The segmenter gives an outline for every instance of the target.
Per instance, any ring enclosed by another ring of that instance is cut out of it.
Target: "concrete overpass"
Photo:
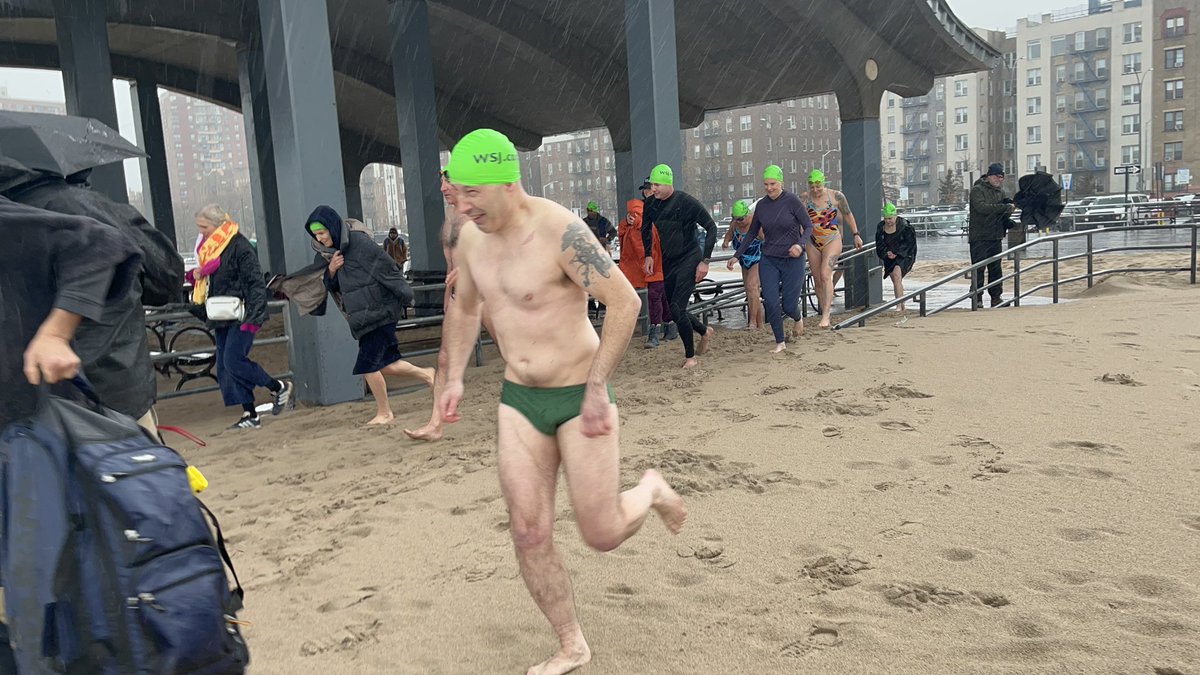
[[[881,193],[878,109],[885,89],[907,96],[925,94],[936,76],[981,70],[1000,55],[957,20],[943,0],[672,0],[142,0],[0,0],[0,65],[62,69],[69,111],[117,124],[109,81],[114,76],[136,81],[141,136],[150,158],[146,173],[155,223],[174,236],[157,86],[200,97],[244,112],[264,260],[271,269],[295,268],[308,261],[309,248],[294,228],[317,202],[355,214],[359,173],[369,162],[403,163],[415,278],[438,280],[445,269],[436,237],[443,213],[436,182],[438,150],[474,128],[487,126],[505,132],[521,149],[537,148],[543,136],[598,126],[608,127],[616,149],[618,191],[628,195],[654,163],[681,166],[680,129],[699,125],[706,111],[829,92],[837,94],[842,120],[843,185],[869,240],[879,216]],[[358,398],[361,390],[349,374],[353,353],[340,317],[297,320],[292,359],[301,398],[324,403]],[[119,166],[95,173],[95,187],[124,200],[125,188]],[[852,274],[851,301],[871,294],[864,268]]]

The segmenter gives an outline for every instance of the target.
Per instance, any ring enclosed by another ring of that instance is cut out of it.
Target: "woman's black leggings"
[[[699,259],[690,258],[679,263],[664,262],[664,284],[667,300],[685,351],[685,358],[695,357],[694,340],[694,332],[703,335],[707,329],[706,325],[687,311],[696,287],[695,274]]]

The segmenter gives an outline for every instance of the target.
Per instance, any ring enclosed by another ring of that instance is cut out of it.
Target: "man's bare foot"
[[[653,488],[652,506],[668,528],[673,534],[677,534],[682,530],[688,514],[683,499],[676,493],[656,470],[650,469],[644,473],[642,480]]]
[[[819,324],[819,328],[829,328],[831,324],[830,317],[826,316],[823,316]]]
[[[436,368],[422,368],[422,373],[421,378],[428,386],[432,387],[434,383],[436,372]]]
[[[711,339],[715,332],[713,328],[710,326],[701,338],[696,348],[696,355],[702,355],[708,351]]]
[[[780,342],[769,352],[773,354],[783,352],[786,348],[786,342]]]
[[[695,357],[686,358],[682,367],[685,369],[693,368],[699,365],[699,361]]]
[[[799,338],[804,332],[804,327],[803,320],[795,321],[792,331],[792,336],[795,338]]]
[[[378,414],[367,423],[367,426],[386,425],[394,421],[394,414],[390,413],[384,414]]]
[[[528,669],[527,675],[561,675],[571,672],[588,663],[591,658],[590,648],[581,639],[578,644],[568,647],[562,647],[559,652],[547,660]]]
[[[405,429],[403,430],[406,435],[415,440],[432,441],[436,441],[441,439],[443,435],[443,431],[440,425],[428,424],[416,430]]]

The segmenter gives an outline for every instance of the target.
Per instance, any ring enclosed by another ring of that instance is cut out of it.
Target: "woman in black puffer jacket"
[[[404,376],[420,379],[432,387],[435,371],[431,368],[421,368],[403,360],[396,335],[396,324],[413,298],[413,292],[395,262],[365,231],[357,221],[342,218],[332,207],[322,205],[316,208],[306,221],[305,230],[312,239],[319,258],[329,261],[324,279],[326,287],[333,293],[347,319],[353,337],[359,341],[359,351],[353,373],[364,377],[377,403],[377,412],[368,425],[389,424],[394,418],[388,399],[385,375]]]
[[[198,246],[199,266],[186,275],[195,286],[193,301],[202,306],[208,297],[229,296],[242,299],[244,307],[244,318],[240,321],[205,320],[215,333],[217,376],[225,406],[242,406],[242,417],[230,428],[239,429],[260,428],[261,423],[255,407],[254,387],[264,387],[272,392],[272,413],[277,415],[290,403],[293,384],[271,378],[261,366],[248,358],[255,335],[267,319],[267,292],[256,253],[249,240],[238,231],[238,226],[220,206],[212,203],[197,212],[195,221],[203,240]]]

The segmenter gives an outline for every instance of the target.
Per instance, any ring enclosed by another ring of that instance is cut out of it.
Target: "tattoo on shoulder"
[[[569,225],[563,236],[562,243],[562,251],[573,250],[573,257],[570,264],[575,265],[581,277],[583,287],[588,288],[591,284],[593,271],[605,278],[610,278],[613,262],[597,244],[595,237],[583,222],[576,220]]]
[[[835,191],[834,195],[835,201],[839,209],[843,211],[849,211],[849,207],[848,202],[844,194],[839,191]]]

